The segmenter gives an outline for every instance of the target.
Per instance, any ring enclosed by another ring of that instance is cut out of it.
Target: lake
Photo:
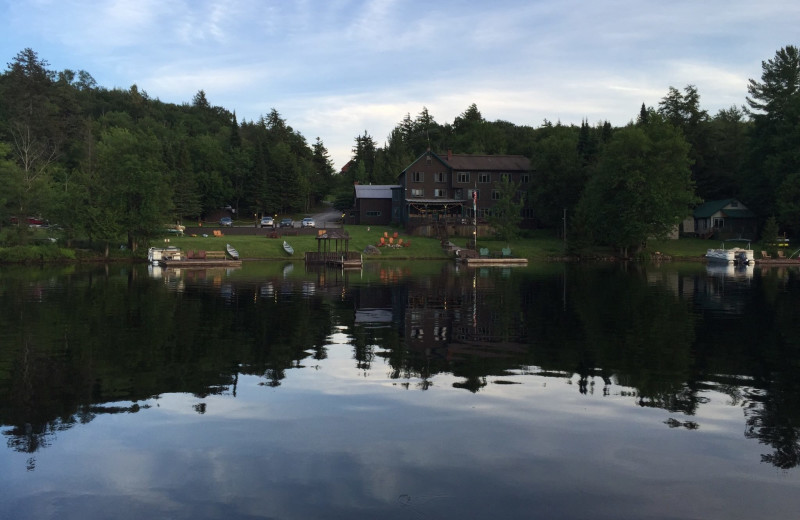
[[[796,517],[800,484],[800,274],[796,268],[707,268],[704,264],[624,265],[534,264],[525,268],[466,268],[443,262],[370,263],[361,271],[307,271],[303,263],[245,262],[241,268],[173,271],[139,265],[0,268],[0,427],[6,447],[0,449],[0,517],[12,519],[441,519],[448,518],[739,519]]]

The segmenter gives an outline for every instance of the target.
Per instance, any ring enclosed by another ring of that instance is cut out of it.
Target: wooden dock
[[[357,252],[305,252],[305,262],[309,265],[323,265],[342,268],[343,269],[361,269],[363,264],[362,255]]]
[[[529,261],[525,258],[496,258],[475,257],[471,258],[465,258],[460,261],[468,266],[479,266],[483,267],[488,266],[509,267],[514,266],[527,266]]]
[[[237,267],[242,265],[242,261],[230,259],[222,258],[192,259],[180,258],[182,259],[169,259],[161,260],[160,263],[163,267],[172,268],[195,268],[218,267]]]

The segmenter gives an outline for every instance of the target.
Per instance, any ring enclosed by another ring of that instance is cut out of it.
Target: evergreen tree
[[[800,156],[797,144],[800,140],[800,52],[796,46],[788,46],[777,51],[773,59],[763,62],[761,81],[749,80],[747,101],[753,119],[752,146],[748,175],[744,176],[747,202],[763,215],[776,215],[780,224],[796,230],[799,226],[790,213],[785,214],[780,211],[790,209],[785,203],[779,209],[779,201],[784,187],[792,188],[790,180],[800,171]]]

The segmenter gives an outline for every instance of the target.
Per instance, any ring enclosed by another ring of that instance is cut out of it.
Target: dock
[[[323,265],[345,269],[362,269],[363,262],[361,254],[356,252],[305,252],[305,263],[309,265]]]
[[[305,261],[306,265],[321,265],[341,268],[342,269],[361,269],[363,262],[361,252],[349,252],[349,245],[350,235],[339,229],[328,230],[320,228],[317,232],[317,238],[318,252],[305,252]]]
[[[491,266],[507,267],[516,266],[527,266],[529,261],[525,258],[491,258],[475,257],[473,258],[465,258],[460,261],[468,266],[482,266],[480,267]]]

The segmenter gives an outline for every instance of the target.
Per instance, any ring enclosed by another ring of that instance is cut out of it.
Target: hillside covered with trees
[[[98,242],[124,239],[133,250],[161,232],[165,223],[202,218],[229,204],[242,216],[305,211],[331,194],[342,201],[352,200],[352,183],[391,184],[402,170],[427,149],[439,152],[524,155],[532,159],[534,183],[526,198],[541,228],[561,229],[564,211],[571,215],[569,236],[584,242],[612,245],[626,251],[648,236],[662,235],[701,201],[737,197],[764,221],[774,216],[781,233],[797,234],[800,227],[800,56],[796,47],[787,46],[762,63],[762,77],[750,80],[743,103],[709,115],[701,106],[701,94],[695,86],[669,87],[657,107],[632,108],[631,122],[622,128],[603,122],[566,125],[545,120],[539,128],[485,119],[474,103],[450,123],[438,123],[425,107],[413,118],[407,113],[381,145],[367,131],[355,137],[351,162],[342,174],[336,172],[320,137],[310,144],[274,110],[255,121],[238,121],[235,113],[209,103],[202,89],[187,104],[162,103],[134,85],[127,89],[104,89],[85,71],[55,71],[30,48],[17,53],[0,78],[0,245],[24,244],[28,235],[25,218],[33,215],[61,225],[67,238],[89,238]]]

